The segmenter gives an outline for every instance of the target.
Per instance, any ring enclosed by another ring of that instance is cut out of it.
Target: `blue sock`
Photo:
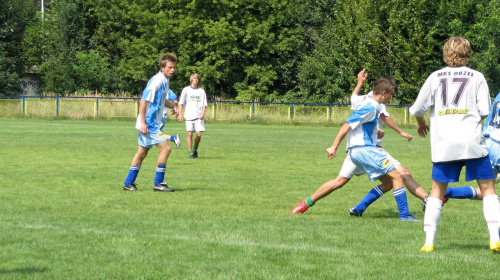
[[[409,208],[408,205],[407,200],[406,189],[403,187],[393,191],[393,194],[398,206],[399,214],[400,218],[404,218],[410,216]]]
[[[175,135],[171,135],[170,140],[172,142],[176,141],[175,140]]]
[[[462,187],[447,187],[447,189],[444,197],[447,198],[464,199],[466,198],[471,199],[475,199],[477,195],[477,193],[476,189],[470,186],[464,186]]]
[[[156,166],[156,173],[154,181],[154,185],[156,186],[163,182],[164,180],[165,173],[166,169],[166,165],[164,164],[159,164],[157,168]]]
[[[136,179],[140,169],[140,166],[130,166],[129,172],[125,180],[124,185],[130,185],[134,183]]]
[[[367,207],[379,198],[384,194],[383,190],[378,186],[376,186],[366,194],[364,198],[355,206],[354,205],[354,210],[359,213],[363,213],[367,208]]]

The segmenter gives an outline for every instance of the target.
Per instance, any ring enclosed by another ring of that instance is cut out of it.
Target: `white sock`
[[[499,241],[500,210],[500,206],[499,197],[496,195],[489,195],[483,198],[483,211],[484,215],[488,228],[490,236],[490,240]]]
[[[426,234],[426,238],[425,245],[435,244],[435,237],[442,210],[442,201],[439,199],[433,197],[429,197],[427,201],[426,210],[424,216],[424,231]]]

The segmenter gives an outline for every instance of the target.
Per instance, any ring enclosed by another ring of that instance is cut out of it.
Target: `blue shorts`
[[[353,163],[358,167],[365,171],[371,180],[374,181],[378,179],[382,176],[390,172],[394,167],[394,163],[387,157],[387,153],[384,153],[375,146],[357,146],[349,149],[349,155]]]
[[[139,131],[138,132],[138,145],[142,147],[150,148],[154,145],[162,142],[167,141],[166,134],[159,130],[160,131],[149,131],[145,134],[144,134]]]
[[[461,171],[463,166],[467,167],[466,168],[466,181],[470,181],[478,179],[493,179],[494,175],[489,158],[488,156],[482,158],[476,159],[456,161],[451,162],[435,163],[433,164],[432,175],[432,179],[436,181],[441,183],[445,183],[458,182]]]

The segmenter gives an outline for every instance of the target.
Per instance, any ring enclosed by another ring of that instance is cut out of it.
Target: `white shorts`
[[[387,152],[374,146],[361,146],[357,147],[349,148],[349,155],[353,163],[358,167],[365,171],[369,175],[370,180],[374,181],[378,179],[382,176],[390,172],[394,168],[394,164],[388,156]]]
[[[358,176],[365,174],[366,172],[362,170],[362,169],[358,167],[352,162],[351,158],[348,153],[344,161],[341,169],[339,173],[339,175],[345,178],[352,178],[353,175]],[[401,165],[401,163],[395,159],[386,151],[381,147],[377,147],[381,153],[385,154],[387,158],[391,160],[395,166],[400,165]]]
[[[142,147],[150,148],[154,145],[162,142],[167,141],[166,135],[161,131],[149,131],[145,134],[141,133],[138,129],[138,145]]]
[[[205,127],[204,122],[203,120],[196,119],[198,120],[193,120],[189,121],[187,120],[185,121],[186,127],[186,131],[190,131],[203,132],[205,131]]]

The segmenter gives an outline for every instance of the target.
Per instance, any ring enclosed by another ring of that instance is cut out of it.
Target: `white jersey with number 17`
[[[430,124],[430,134],[432,162],[443,162],[481,158],[488,155],[487,147],[481,129],[481,117],[488,115],[491,104],[488,86],[483,74],[465,66],[460,67],[446,67],[431,74],[424,83],[415,102],[409,112],[416,117],[423,117],[427,111],[431,109]]]

